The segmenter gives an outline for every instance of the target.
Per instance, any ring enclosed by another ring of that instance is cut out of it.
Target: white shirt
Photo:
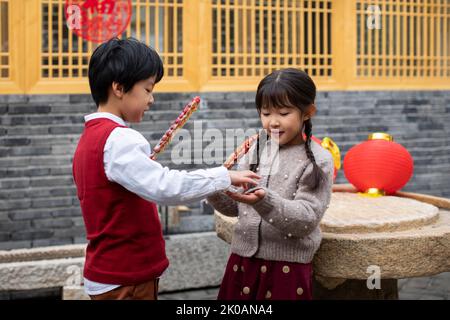
[[[108,180],[118,183],[128,190],[147,200],[160,204],[169,205],[183,204],[200,200],[218,191],[226,189],[232,184],[227,169],[223,166],[210,169],[202,169],[188,172],[184,170],[171,170],[155,161],[150,159],[151,149],[149,142],[138,132],[130,128],[124,128],[118,127],[113,130],[105,143],[103,160],[105,172]],[[97,295],[117,288],[120,285],[97,283],[84,278],[84,285],[86,293],[92,295]],[[98,112],[85,116],[85,121],[101,118],[106,118],[114,121],[122,126],[126,126],[125,122],[118,116],[105,112]]]

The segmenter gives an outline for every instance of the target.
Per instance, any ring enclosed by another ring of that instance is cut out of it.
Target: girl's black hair
[[[306,108],[314,103],[316,95],[316,87],[313,81],[306,72],[293,68],[287,68],[274,71],[265,77],[258,85],[255,101],[258,113],[261,113],[261,108],[274,108],[289,107],[298,108],[303,115],[307,112]],[[306,137],[305,148],[308,157],[313,165],[313,171],[305,180],[307,185],[313,190],[319,186],[321,180],[325,179],[325,173],[316,163],[314,155],[311,149],[312,123],[310,117],[303,124]],[[259,164],[260,152],[260,141],[261,135],[259,135],[257,140],[256,151],[256,162],[250,166],[250,170],[255,171]]]
[[[133,38],[122,39],[114,38],[97,47],[90,58],[88,76],[92,96],[97,106],[101,103],[105,103],[108,98],[108,90],[114,81],[124,86],[124,92],[128,92],[139,81],[155,76],[156,78],[155,83],[159,82],[162,78],[164,74],[163,64],[161,58],[155,50],[143,43]]]

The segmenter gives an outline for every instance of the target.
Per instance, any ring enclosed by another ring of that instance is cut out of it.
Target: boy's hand
[[[248,194],[244,194],[229,192],[230,191],[225,192],[229,197],[236,201],[237,201],[248,204],[254,204],[264,198],[266,193],[265,193],[264,189],[260,189]]]
[[[231,184],[237,187],[241,187],[242,186],[246,187],[249,184],[253,185],[257,185],[258,181],[257,180],[261,179],[261,177],[255,173],[249,170],[245,170],[247,171],[229,171],[229,175],[231,180]]]

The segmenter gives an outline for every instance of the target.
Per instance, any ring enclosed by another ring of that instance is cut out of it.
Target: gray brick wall
[[[72,156],[83,127],[83,116],[95,110],[90,95],[0,95],[0,250],[84,242],[84,229],[71,173]],[[384,131],[393,135],[395,139],[409,150],[415,161],[414,176],[403,190],[450,197],[450,91],[406,91],[384,92],[361,91],[357,92],[320,92],[317,101],[318,112],[313,121],[313,134],[318,137],[329,136],[339,145],[343,157],[352,146],[365,140],[370,132]],[[203,100],[202,110],[195,113],[192,120],[204,120],[203,128],[258,128],[259,122],[254,106],[254,92],[231,93],[201,93]],[[196,93],[184,94],[156,94],[156,102],[142,123],[134,126],[153,144],[158,140],[184,105]],[[207,166],[189,165],[176,166],[170,162],[170,147],[160,158],[161,162],[173,168],[190,169]],[[340,170],[336,183],[348,183]],[[184,128],[192,129],[194,123],[190,120]]]

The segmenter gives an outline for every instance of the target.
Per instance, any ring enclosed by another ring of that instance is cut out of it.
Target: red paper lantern
[[[367,194],[382,195],[384,194],[391,195],[405,186],[411,177],[413,172],[413,159],[409,152],[401,145],[393,141],[393,137],[385,133],[374,133],[369,136],[368,140],[353,147],[348,151],[344,159],[344,173],[349,182],[355,186],[359,191]]]

